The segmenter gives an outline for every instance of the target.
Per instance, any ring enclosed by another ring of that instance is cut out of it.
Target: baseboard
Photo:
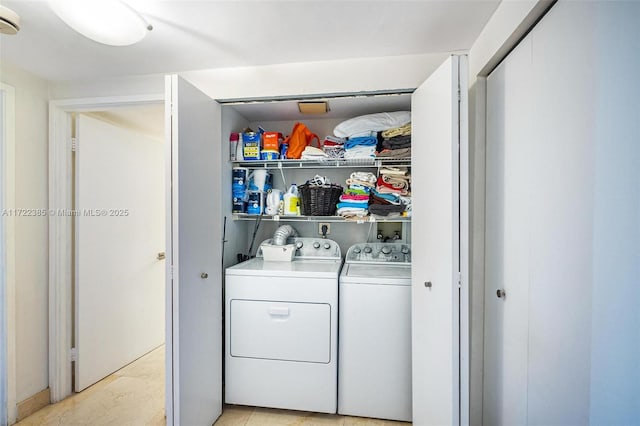
[[[25,418],[38,411],[46,406],[50,404],[50,392],[49,387],[43,390],[17,404],[17,422]]]

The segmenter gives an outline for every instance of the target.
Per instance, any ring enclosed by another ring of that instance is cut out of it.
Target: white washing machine
[[[298,247],[292,262],[264,261],[260,250],[257,257],[226,269],[225,316],[225,403],[329,413],[335,413],[337,409],[338,283],[342,263],[341,252],[337,243],[329,239],[296,237],[288,239]]]
[[[411,254],[409,245],[396,243],[367,243],[354,245],[348,250],[340,280],[338,413],[346,415],[408,421],[412,420],[411,367]]]

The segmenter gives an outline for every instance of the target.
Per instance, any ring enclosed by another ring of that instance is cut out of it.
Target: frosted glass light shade
[[[66,24],[79,33],[99,43],[114,46],[126,46],[134,44],[140,41],[145,37],[147,30],[147,24],[134,10],[119,0],[101,0],[97,1],[79,0],[55,0],[48,3],[51,8]]]

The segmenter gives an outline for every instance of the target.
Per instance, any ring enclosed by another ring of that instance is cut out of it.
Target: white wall
[[[249,67],[228,68],[186,71],[179,74],[210,96],[216,99],[226,99],[349,92],[415,88],[427,78],[447,57],[447,52],[436,54],[408,55],[401,56],[283,64]],[[60,99],[164,93],[164,81],[162,75],[145,75],[100,80],[52,82],[50,86],[51,99]]]
[[[16,264],[16,397],[19,402],[48,387],[48,218],[44,217],[17,217],[15,221],[16,231],[15,257]],[[15,87],[15,154],[16,208],[47,208],[48,196],[47,176],[48,164],[47,130],[48,126],[48,93],[47,82],[2,62],[0,70],[0,81]]]
[[[595,47],[598,60],[597,79],[593,96],[597,99],[595,133],[594,137],[595,177],[593,221],[593,242],[591,336],[591,399],[590,412],[591,424],[640,424],[640,273],[640,121],[638,72],[640,63],[640,2],[619,3],[614,2],[613,6],[603,3],[596,4],[598,42]]]
[[[355,59],[283,64],[253,67],[231,68],[185,72],[181,74],[193,84],[215,99],[262,97],[384,90],[410,88],[415,88],[427,78],[447,57],[448,53],[409,55],[392,57]]]

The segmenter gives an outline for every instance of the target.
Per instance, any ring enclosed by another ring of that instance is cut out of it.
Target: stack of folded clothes
[[[410,188],[410,176],[407,168],[397,167],[385,167],[380,170],[380,175],[377,180],[376,187],[371,193],[369,211],[372,215],[381,216],[396,216],[403,214],[410,216],[411,205]]]
[[[408,127],[409,145],[411,128],[410,124],[411,116],[410,111],[396,111],[363,115],[342,122],[334,128],[334,136],[342,138],[348,138],[345,144],[345,159],[361,159],[375,157],[377,152],[384,153],[381,157],[396,158],[410,158],[410,145],[407,146],[406,133]],[[382,144],[385,138],[379,132],[390,131],[387,149]],[[392,139],[397,136],[405,139]]]
[[[323,142],[323,150],[329,159],[337,159],[344,158],[345,152],[344,144],[347,139],[343,138],[327,135]]]
[[[380,170],[380,175],[377,180],[376,185],[376,192],[383,194],[392,194],[400,196],[405,196],[410,195],[410,176],[406,168],[396,167],[385,167]]]
[[[376,178],[374,174],[367,172],[354,172],[346,182],[348,186],[340,198],[340,201],[337,205],[337,214],[346,218],[361,218],[367,216],[368,212],[370,194],[375,186]]]
[[[411,123],[404,124],[405,125],[380,132],[381,139],[378,144],[376,156],[380,158],[411,158]]]
[[[344,147],[345,151],[344,156],[345,159],[366,159],[375,157],[377,138],[374,136],[362,136],[358,137],[354,137],[350,138],[345,142]]]

